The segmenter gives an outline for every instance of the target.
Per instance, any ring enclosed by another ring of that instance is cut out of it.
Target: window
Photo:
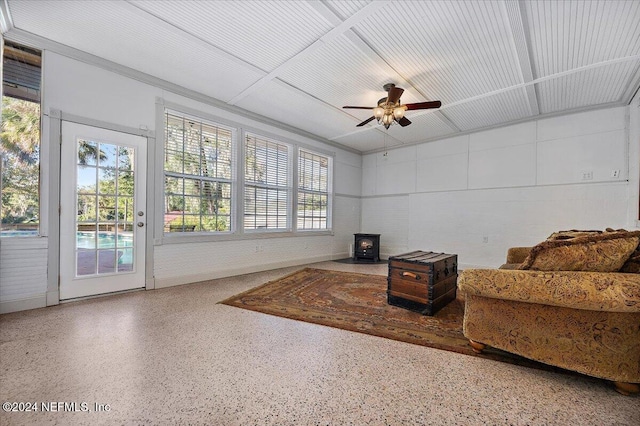
[[[331,186],[330,177],[331,176],[330,169],[331,165],[329,157],[311,152],[300,148],[298,158],[298,184],[297,225],[297,229],[302,230],[326,230],[331,228],[330,219],[330,190]]]
[[[39,231],[39,208],[40,128],[40,101],[41,55],[39,51],[6,42],[3,51],[3,82],[1,148],[0,155],[1,227],[0,236],[37,236]]]
[[[331,230],[332,182],[332,157],[282,141],[244,130],[240,125],[221,124],[199,118],[196,112],[182,113],[165,106],[164,113],[164,235],[192,233],[215,235],[223,234],[222,239],[243,238],[243,235],[293,234],[297,232],[321,232]],[[237,141],[241,133],[242,143]]]
[[[291,147],[286,144],[247,134],[245,141],[244,223],[244,230],[277,230],[284,231],[290,229],[291,193]]]
[[[232,219],[232,191],[234,172],[234,161],[233,157],[235,130],[176,113],[165,111],[165,146],[164,157],[165,199],[164,232],[203,232],[212,233],[231,232],[234,227]]]

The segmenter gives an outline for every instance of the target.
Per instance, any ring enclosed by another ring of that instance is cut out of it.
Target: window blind
[[[232,230],[232,214],[233,155],[234,133],[231,129],[183,115],[166,111],[166,118],[164,162],[165,186],[165,203],[164,228],[165,232],[228,232]]]
[[[287,144],[260,137],[256,135],[247,134],[245,141],[244,230],[288,230],[291,226],[291,201],[291,147]]]
[[[330,191],[330,158],[326,156],[300,149],[298,156],[298,190],[297,213],[297,229],[302,230],[323,230],[330,229],[329,211]]]

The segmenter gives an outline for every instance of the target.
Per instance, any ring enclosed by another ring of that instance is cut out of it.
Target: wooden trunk
[[[387,292],[389,304],[419,312],[425,315],[433,315],[448,303],[456,298],[457,282],[457,255],[451,254],[420,251],[389,257],[388,288]]]

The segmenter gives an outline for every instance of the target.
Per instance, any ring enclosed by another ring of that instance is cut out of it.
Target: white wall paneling
[[[417,160],[416,180],[416,192],[424,192],[454,190],[466,189],[468,177],[468,162],[469,158],[467,153],[449,155]]]
[[[468,177],[469,135],[464,135],[423,144],[417,146],[416,192],[424,192],[466,189]]]
[[[365,198],[362,199],[362,211],[361,232],[366,233],[377,233],[381,234],[380,241],[380,254],[382,258],[386,258],[390,255],[403,253],[407,251],[409,230],[408,223],[410,215],[409,200],[409,195],[401,195],[399,196]]]
[[[339,194],[355,196],[360,196],[362,184],[362,159],[361,155],[346,152],[341,155],[337,155],[334,164],[334,193]]]
[[[409,198],[407,233],[407,248],[457,253],[462,267],[476,266],[487,267],[496,267],[505,262],[506,251],[508,247],[533,245],[548,237],[552,232],[563,229],[603,229],[607,227],[622,228],[627,227],[626,210],[628,199],[626,184],[618,182],[612,184],[594,184],[555,186],[531,186],[527,187],[412,194]]]
[[[297,265],[332,259],[333,236],[316,236],[310,237],[268,238],[256,240],[243,240],[178,244],[166,244],[155,248],[155,284],[156,288],[189,283],[229,276],[250,273],[264,270]]]
[[[640,228],[640,135],[640,92],[637,92],[628,109],[629,133],[629,191],[628,218],[628,223],[635,223],[636,227]]]
[[[626,108],[620,108],[618,107],[589,111],[577,114],[573,114],[543,119],[536,121],[536,132],[538,141],[542,141],[567,138],[584,135],[595,134],[607,131],[625,129],[627,120],[626,115]]]
[[[416,146],[406,147],[388,151],[384,153],[379,153],[375,155],[376,161],[376,194],[388,194],[409,193],[415,191],[416,153]]]
[[[529,144],[481,151],[474,151],[469,153],[469,189],[504,187],[535,185],[535,150],[536,148],[534,144]]]
[[[334,237],[332,241],[332,251],[333,259],[338,259],[350,257],[352,247],[354,240],[353,233],[360,232],[361,224],[361,200],[359,196],[341,196],[339,195],[334,198],[334,218],[340,217],[340,220],[334,220]]]
[[[625,130],[615,130],[611,131],[563,139],[544,141],[538,144],[537,160],[538,168],[538,184],[573,183],[580,181],[599,181],[626,180],[628,176],[627,149],[627,140]],[[617,177],[613,175],[614,171],[618,173]]]
[[[418,249],[458,253],[461,266],[497,267],[504,262],[506,251],[509,247],[535,244],[559,229],[574,229],[635,228],[637,216],[639,121],[637,116],[631,129],[627,128],[629,109],[638,115],[638,106],[633,104],[629,107],[610,108],[522,123],[421,144],[415,147],[415,158],[410,147],[389,151],[386,157],[381,152],[363,156],[363,185],[362,230],[368,232],[383,233],[381,245],[387,255]],[[582,171],[592,172],[590,179],[584,180]],[[612,170],[620,170],[620,177],[611,177]],[[410,184],[414,179],[416,183],[413,191]]]
[[[31,238],[3,238],[0,242],[0,313],[10,312],[20,310],[37,308],[46,306],[47,266],[47,238],[35,237]]]

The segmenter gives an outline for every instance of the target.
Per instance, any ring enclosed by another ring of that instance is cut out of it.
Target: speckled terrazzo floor
[[[309,425],[640,425],[640,397],[624,397],[605,382],[581,376],[551,373],[272,316],[223,305],[216,302],[300,268],[284,269],[153,291],[142,291],[75,302],[48,308],[0,316],[0,401],[35,402],[76,402],[78,411],[84,401],[90,411],[17,413],[0,412],[0,424],[88,424]],[[354,265],[325,262],[309,265],[313,267],[387,275],[386,265]],[[95,403],[109,404],[109,412],[95,412]]]

